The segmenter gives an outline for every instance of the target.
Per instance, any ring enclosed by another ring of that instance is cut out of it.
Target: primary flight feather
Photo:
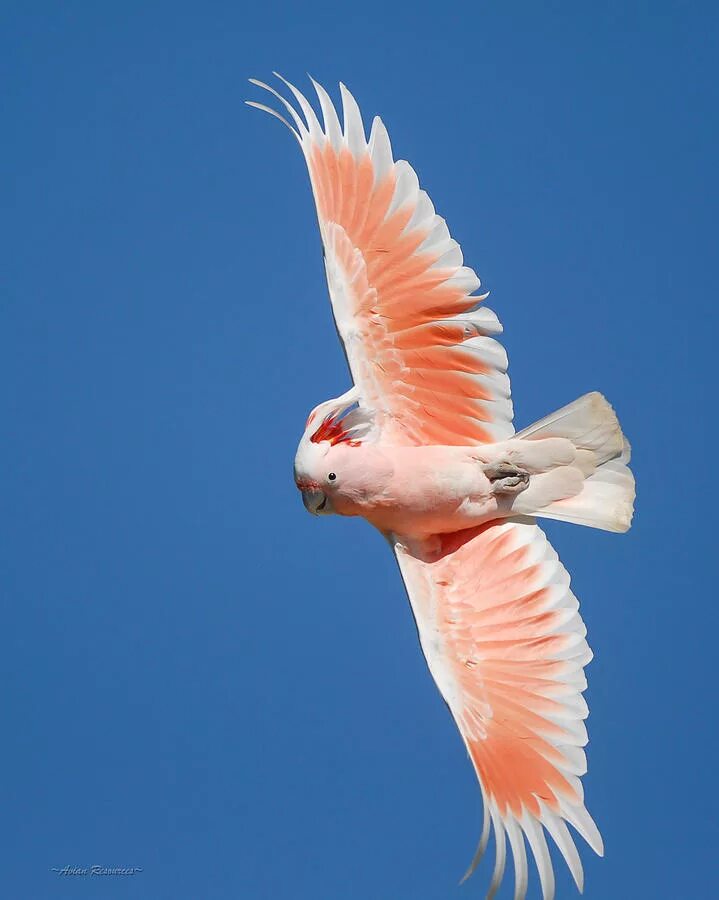
[[[342,123],[327,92],[313,80],[323,120],[296,87],[282,79],[296,106],[267,84],[251,80],[272,94],[290,118],[263,104],[247,101],[281,119],[297,139],[307,164],[316,205],[333,314],[355,385],[340,397],[321,403],[311,412],[295,458],[295,480],[310,513],[363,516],[386,536],[398,560],[430,671],[457,724],[478,777],[484,803],[484,827],[469,875],[479,862],[494,830],[495,863],[487,898],[494,897],[504,873],[508,842],[515,865],[515,900],[525,898],[528,878],[525,838],[534,857],[545,900],[554,898],[554,878],[545,830],[556,844],[581,891],[583,868],[567,822],[600,854],[602,837],[585,806],[580,778],[586,771],[585,666],[592,658],[568,574],[533,517],[553,518],[617,532],[630,528],[635,483],[628,466],[630,449],[610,404],[598,392],[587,395],[515,434],[505,351],[495,338],[503,330],[494,312],[481,305],[480,283],[407,161],[394,161],[387,130],[376,117],[367,140],[357,101],[341,83]]]

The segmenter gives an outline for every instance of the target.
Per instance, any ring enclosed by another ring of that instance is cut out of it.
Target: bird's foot
[[[494,494],[518,494],[529,486],[529,473],[508,462],[486,464],[483,468],[484,473],[491,483]]]

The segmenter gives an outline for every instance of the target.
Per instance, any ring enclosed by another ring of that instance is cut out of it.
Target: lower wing
[[[586,687],[583,669],[593,656],[585,640],[586,630],[569,584],[569,576],[542,531],[536,525],[510,521],[426,539],[390,535],[409,597],[429,669],[458,726],[479,780],[484,802],[484,823],[480,844],[467,876],[473,872],[486,849],[492,824],[496,843],[496,862],[487,900],[495,895],[504,875],[507,839],[512,850],[515,872],[515,900],[525,898],[528,879],[524,834],[535,858],[545,900],[554,898],[554,874],[543,829],[552,836],[581,891],[584,882],[581,861],[565,822],[569,822],[599,855],[603,852],[601,836],[584,805],[580,776],[586,772],[586,704],[581,694]]]

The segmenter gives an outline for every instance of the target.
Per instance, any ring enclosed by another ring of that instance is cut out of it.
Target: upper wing
[[[495,832],[496,862],[488,899],[494,896],[504,874],[507,837],[515,860],[515,900],[524,899],[527,887],[527,862],[522,832],[526,836],[537,863],[545,900],[554,897],[554,876],[542,825],[560,849],[581,891],[583,879],[581,862],[564,820],[570,822],[599,855],[603,852],[600,834],[584,805],[580,777],[586,770],[585,752],[587,708],[581,693],[587,687],[582,668],[592,659],[576,599],[569,588],[569,576],[538,526],[509,521],[424,540],[395,536],[391,538],[415,616],[421,644],[431,672],[459,728],[480,782],[484,801],[484,825],[480,844],[469,873],[474,870],[487,845],[491,821]]]
[[[513,434],[511,405],[506,352],[491,336],[503,330],[492,310],[476,308],[483,297],[470,296],[481,284],[473,270],[463,265],[462,253],[406,160],[394,162],[387,132],[381,120],[375,117],[367,143],[359,107],[342,84],[343,128],[326,90],[313,81],[322,111],[323,127],[305,97],[292,85],[286,82],[304,115],[304,120],[288,101],[267,85],[252,81],[275,95],[291,114],[296,130],[275,111],[256,103],[250,103],[275,115],[287,124],[298,139],[308,165],[324,249],[326,272],[335,320],[360,398],[360,404],[374,410],[381,441],[389,443],[458,445],[502,440]]]

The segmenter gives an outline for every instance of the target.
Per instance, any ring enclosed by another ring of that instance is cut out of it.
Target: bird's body
[[[525,897],[527,885],[526,839],[536,861],[544,898],[554,897],[554,876],[544,831],[552,837],[581,890],[583,870],[567,822],[600,854],[602,839],[585,806],[580,778],[587,769],[583,667],[592,659],[567,573],[534,518],[553,518],[622,533],[630,527],[635,483],[628,466],[631,451],[612,408],[600,393],[590,393],[515,434],[505,351],[495,338],[503,330],[495,314],[482,305],[477,274],[463,264],[462,252],[406,161],[395,161],[384,124],[376,117],[368,140],[356,101],[342,85],[343,125],[326,91],[314,82],[323,117],[322,126],[307,99],[286,81],[303,115],[275,90],[256,81],[287,109],[294,126],[271,108],[251,103],[283,120],[297,138],[305,158],[316,203],[333,314],[355,385],[343,396],[323,402],[310,413],[295,459],[295,480],[310,513],[361,516],[382,532],[394,551],[406,587],[429,668],[455,720],[479,780],[484,802],[484,825],[472,872],[495,831],[495,864],[488,896],[494,897],[504,873],[508,840],[515,867],[515,900]]]
[[[349,445],[341,442],[334,446],[326,443],[323,457],[311,456],[312,463],[307,467],[301,447],[296,464],[296,479],[300,487],[314,491],[318,495],[317,505],[324,503],[321,512],[363,517],[382,532],[421,535],[443,534],[484,524],[490,521],[530,511],[519,495],[539,481],[538,476],[553,473],[556,481],[555,501],[571,498],[581,491],[585,476],[581,468],[577,450],[569,439],[547,438],[543,440],[508,440],[500,443],[468,446],[377,446],[370,444]],[[329,472],[337,477],[328,481]]]
[[[489,480],[484,474],[481,462],[473,448],[443,447],[414,447],[378,448],[371,446],[363,447],[339,447],[331,449],[326,464],[339,473],[336,485],[328,484],[325,489],[331,497],[332,511],[342,515],[363,517],[383,532],[405,532],[409,529],[418,534],[449,532],[497,518],[499,505]]]

